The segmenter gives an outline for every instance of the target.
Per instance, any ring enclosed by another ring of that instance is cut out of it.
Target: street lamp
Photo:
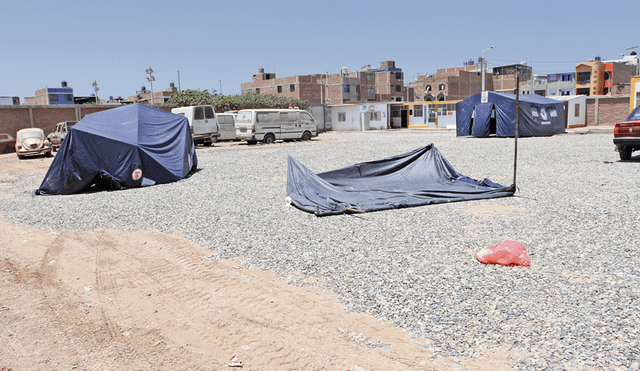
[[[147,80],[150,82],[151,86],[151,105],[155,104],[154,103],[153,86],[153,81],[155,81],[155,77],[152,75],[153,71],[151,67],[150,67],[144,71],[148,74],[149,74],[150,77],[147,77]]]
[[[100,103],[99,102],[98,94],[97,92],[99,89],[97,85],[97,81],[95,79],[92,85],[94,87],[95,97],[96,104]]]
[[[483,49],[482,53],[481,62],[482,83],[482,91],[485,91],[486,79],[486,62],[484,56],[485,49],[486,50],[495,48],[493,46],[493,45],[488,48]]]

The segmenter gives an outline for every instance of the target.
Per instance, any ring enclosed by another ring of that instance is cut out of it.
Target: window
[[[426,85],[425,88],[425,94],[431,92],[431,85]]]
[[[290,92],[295,92],[295,84],[290,84]]]
[[[580,115],[580,104],[576,104],[575,107],[574,113],[574,117],[579,117]]]
[[[280,115],[280,120],[283,122],[297,122],[297,112],[281,112]]]
[[[395,88],[396,92],[401,92],[402,90],[402,85],[396,85]]]
[[[338,122],[345,122],[346,120],[346,112],[338,112]]]
[[[394,99],[398,102],[401,102],[402,101],[402,97],[397,97]]]
[[[577,79],[578,79],[577,83],[580,84],[586,84],[590,83],[591,77],[591,72],[579,72],[578,75]]]
[[[550,74],[548,79],[550,82],[554,82],[557,81],[557,74]]]
[[[279,85],[277,87],[277,93],[282,93],[282,87],[283,86]]]
[[[374,111],[373,113],[372,111],[372,116],[371,120],[374,121],[378,121],[382,120],[380,118],[380,111]]]
[[[345,84],[343,86],[342,92],[345,93],[350,93],[350,86],[351,85]]]
[[[204,114],[203,107],[195,107],[194,110],[194,120],[200,120],[204,119]]]
[[[214,115],[213,107],[209,106],[205,106],[204,109],[205,119],[214,119],[215,116]]]
[[[423,117],[423,105],[417,105],[415,106],[414,107],[414,117]]]
[[[397,72],[395,73],[395,77],[397,80],[401,80],[402,78],[402,74],[401,72]]]
[[[310,114],[306,112],[302,112],[301,111],[300,116],[301,121],[313,121],[313,120]]]
[[[577,95],[584,95],[589,96],[590,94],[590,89],[588,88],[579,88],[581,89],[577,89],[576,92]]]
[[[358,85],[356,85],[356,93],[360,93],[360,86]]]
[[[441,83],[439,86],[439,90],[441,91],[445,90],[446,86],[444,83]]]
[[[256,88],[255,91],[256,94],[260,94],[260,88]]]
[[[278,122],[279,120],[279,116],[278,112],[258,112],[256,118],[257,122],[267,123],[274,122]]]
[[[72,94],[64,94],[64,97],[65,101],[73,101],[73,97]]]
[[[556,95],[556,89],[550,89],[549,91],[549,95]]]
[[[58,95],[56,94],[49,94],[49,98],[50,102],[57,102],[58,100]]]

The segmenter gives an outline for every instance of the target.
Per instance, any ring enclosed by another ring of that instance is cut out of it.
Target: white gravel
[[[435,350],[435,357],[452,357],[455,362],[478,356],[493,346],[518,349],[526,359],[513,361],[514,369],[624,369],[636,367],[640,361],[640,235],[640,159],[620,163],[609,134],[567,135],[519,139],[517,190],[515,197],[435,205],[363,214],[318,217],[286,205],[287,158],[289,154],[316,173],[403,153],[433,142],[458,172],[476,179],[487,178],[507,186],[513,182],[513,138],[457,138],[453,132],[397,131],[359,133],[328,133],[311,142],[198,149],[199,171],[188,179],[175,183],[131,190],[66,196],[33,196],[44,175],[0,179],[9,198],[0,200],[2,219],[44,229],[86,231],[102,229],[141,230],[164,233],[182,232],[187,238],[210,249],[212,259],[239,257],[245,264],[270,269],[302,286],[319,280],[320,286],[335,291],[349,310],[368,313],[410,331],[420,343]],[[527,246],[531,267],[505,267],[479,264],[473,252],[506,239],[516,240]],[[377,339],[368,339],[341,329],[337,333],[374,346],[386,346]]]

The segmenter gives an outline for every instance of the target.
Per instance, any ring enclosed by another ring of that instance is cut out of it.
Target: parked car
[[[310,140],[313,136],[317,136],[317,126],[315,121],[309,113],[303,110],[295,109],[251,109],[239,111],[236,118],[236,135],[238,139],[244,140],[249,144],[254,144],[260,141],[266,144],[274,143],[275,140],[282,140],[286,141],[297,140]]]
[[[9,134],[0,134],[0,154],[11,153],[15,151],[15,146],[16,140]]]
[[[236,120],[237,112],[227,112],[216,114],[217,118],[218,130],[220,134],[217,140],[236,140]]]
[[[637,106],[631,113],[624,122],[617,123],[614,128],[614,137],[613,142],[620,155],[620,160],[630,160],[633,151],[640,150],[640,106]]]
[[[51,143],[46,138],[43,130],[39,128],[26,128],[18,131],[16,136],[17,136],[15,147],[18,158],[22,159],[29,156],[45,155],[50,157],[52,152]]]
[[[204,146],[210,146],[217,141],[220,135],[216,121],[216,115],[214,111],[214,106],[210,105],[203,105],[201,106],[194,106],[174,108],[171,111],[172,113],[187,117],[191,129],[193,140],[196,145],[201,144]]]
[[[70,129],[78,122],[76,121],[65,121],[57,124],[53,132],[48,135],[47,138],[50,141],[53,151],[57,151],[60,147]]]

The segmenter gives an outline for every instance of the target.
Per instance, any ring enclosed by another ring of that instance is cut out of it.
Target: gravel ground
[[[245,264],[270,269],[299,285],[319,285],[338,293],[345,306],[352,311],[368,313],[410,331],[420,343],[436,351],[434,358],[449,357],[455,362],[473,358],[494,347],[519,350],[525,358],[513,361],[514,369],[637,369],[640,362],[640,259],[638,255],[640,216],[640,161],[619,162],[610,135],[567,135],[519,139],[517,190],[515,197],[435,205],[363,214],[317,217],[286,205],[287,156],[292,156],[316,173],[402,153],[433,142],[458,172],[476,179],[487,178],[507,186],[513,182],[513,139],[489,138],[457,138],[453,132],[394,132],[328,133],[311,142],[204,149],[198,151],[199,171],[188,179],[170,184],[124,191],[46,197],[33,195],[44,176],[22,176],[0,182],[13,187],[1,189],[14,199],[0,199],[1,218],[44,229],[86,231],[102,229],[145,230],[163,233],[182,232],[185,237],[210,249],[212,260],[239,257]],[[527,246],[531,267],[506,267],[479,264],[473,252],[506,239],[516,240]],[[374,339],[344,331],[338,333],[373,346],[389,346]]]

